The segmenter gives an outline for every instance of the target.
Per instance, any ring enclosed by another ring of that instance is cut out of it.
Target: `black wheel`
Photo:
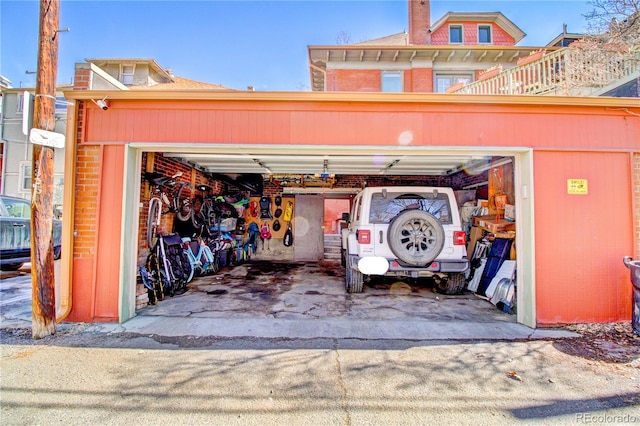
[[[163,286],[161,280],[161,275],[160,266],[158,262],[158,258],[156,254],[152,252],[147,258],[146,269],[150,276],[154,289],[154,294],[156,301],[164,299],[164,295]]]
[[[363,290],[363,285],[364,277],[362,273],[357,269],[356,260],[356,256],[352,255],[348,255],[348,262],[347,262],[345,278],[346,289],[348,293],[361,293]]]
[[[436,258],[440,253],[444,245],[445,234],[442,226],[436,218],[427,212],[420,210],[405,210],[396,216],[391,222],[388,229],[388,242],[391,250],[399,260],[414,266],[423,266],[428,264]]]
[[[153,247],[157,239],[157,233],[158,227],[160,223],[161,211],[161,200],[155,197],[150,200],[149,205],[147,221],[147,241],[149,245],[149,249]]]
[[[436,285],[435,286],[436,290],[441,293],[450,295],[459,294],[463,291],[465,283],[465,278],[464,273],[450,273],[446,279],[435,280]]]
[[[10,264],[0,265],[0,270],[5,271],[16,271],[22,267],[24,263],[14,263]]]
[[[183,183],[185,184],[180,184],[180,187],[176,196],[176,204],[177,202],[176,211],[176,215],[179,220],[184,221],[191,219],[191,188],[189,184]]]
[[[346,251],[345,249],[341,249],[341,266],[346,267]]]

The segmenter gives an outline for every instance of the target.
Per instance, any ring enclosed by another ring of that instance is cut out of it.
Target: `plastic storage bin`
[[[640,261],[633,261],[631,256],[623,257],[623,261],[626,267],[630,269],[630,272],[632,284],[632,302],[632,326],[635,333],[640,335]]]

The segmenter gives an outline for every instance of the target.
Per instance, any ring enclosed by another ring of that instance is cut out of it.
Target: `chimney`
[[[408,0],[409,16],[409,44],[414,45],[426,45],[431,44],[430,33],[427,31],[430,26],[430,0]]]

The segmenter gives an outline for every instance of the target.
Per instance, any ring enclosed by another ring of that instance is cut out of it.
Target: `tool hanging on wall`
[[[273,219],[273,217],[271,213],[271,201],[270,197],[266,196],[262,196],[260,199],[260,219]]]
[[[283,221],[287,221],[287,229],[283,238],[283,243],[286,247],[290,247],[293,243],[293,235],[291,221],[292,223],[293,209],[293,202],[289,201],[288,200],[283,217]]]
[[[289,201],[287,203],[283,217],[283,221],[287,222],[291,222],[293,213],[293,202]]]
[[[276,196],[274,200],[274,201],[276,208],[275,212],[274,213],[275,218],[280,218],[283,212],[281,207],[282,201],[282,200],[281,196]]]
[[[292,245],[293,243],[293,237],[291,223],[289,221],[287,229],[284,236],[283,241],[284,246],[288,247]]]
[[[264,251],[265,239],[267,242],[267,250],[270,250],[269,243],[269,241],[272,237],[272,233],[271,235],[269,224],[265,221],[261,223],[260,232],[260,237],[262,241],[262,247]]]
[[[249,205],[250,215],[255,218],[258,216],[259,210],[259,205],[258,201],[252,200]]]

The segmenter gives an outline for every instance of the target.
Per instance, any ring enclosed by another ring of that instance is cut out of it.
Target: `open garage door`
[[[487,232],[506,237],[511,230],[512,247],[517,247],[517,322],[535,326],[533,276],[533,254],[530,248],[516,241],[533,241],[532,226],[523,226],[523,222],[530,224],[532,215],[529,195],[531,167],[529,150],[469,150],[386,148],[375,147],[363,148],[316,147],[303,149],[280,146],[244,146],[231,149],[224,146],[193,147],[164,145],[155,151],[148,146],[129,148],[136,165],[129,168],[127,172],[139,177],[149,168],[148,153],[154,153],[154,167],[166,167],[166,172],[181,167],[191,169],[188,182],[194,187],[203,184],[226,193],[245,192],[252,200],[268,195],[272,216],[276,209],[275,197],[292,200],[295,207],[293,225],[294,244],[291,248],[284,247],[283,238],[288,225],[281,218],[278,232],[273,230],[275,218],[253,217],[249,203],[238,215],[244,225],[238,230],[246,241],[250,222],[269,223],[273,237],[263,251],[260,242],[254,259],[291,261],[319,259],[323,256],[323,201],[335,196],[350,198],[365,186],[401,185],[451,186],[460,196],[458,208],[474,207],[473,211],[493,218],[480,221],[475,214],[464,216],[469,219],[465,224],[471,244],[475,244],[481,237],[473,228],[481,228],[483,235]],[[140,235],[145,231],[140,215],[144,215],[146,193],[143,186],[139,191],[140,204],[127,207],[136,220],[132,220],[130,229]],[[130,247],[126,261],[129,277],[135,276],[135,265],[147,254]],[[507,193],[506,201],[501,200],[496,213],[495,193]],[[249,177],[262,176],[262,193]],[[509,204],[511,225],[504,225],[506,211],[504,204]],[[474,247],[469,247],[468,254],[473,257]],[[130,304],[122,308],[132,312]],[[127,290],[130,294],[134,291],[130,284]]]

